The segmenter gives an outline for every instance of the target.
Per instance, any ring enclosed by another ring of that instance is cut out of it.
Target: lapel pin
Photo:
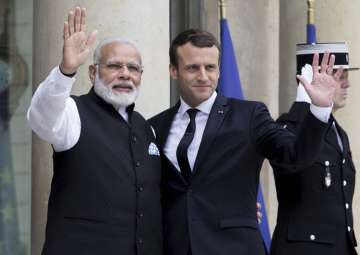
[[[218,114],[223,114],[225,112],[222,110],[218,110]]]

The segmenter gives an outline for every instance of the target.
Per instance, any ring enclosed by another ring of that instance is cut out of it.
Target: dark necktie
[[[187,112],[190,118],[190,121],[182,138],[177,148],[176,154],[181,173],[185,180],[189,181],[191,174],[191,169],[190,167],[188,158],[187,153],[188,148],[192,141],[193,140],[196,128],[195,118],[198,111],[197,109],[188,109]]]

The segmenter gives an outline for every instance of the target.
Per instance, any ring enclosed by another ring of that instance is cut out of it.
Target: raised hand
[[[319,54],[314,54],[312,66],[313,73],[313,77],[311,83],[308,83],[304,76],[297,75],[297,77],[300,81],[304,87],[307,93],[310,97],[313,104],[317,106],[324,107],[328,107],[332,105],[335,91],[336,87],[340,86],[340,82],[339,79],[344,69],[339,68],[333,76],[333,68],[335,61],[335,56],[333,55],[330,56],[329,52],[325,52],[321,62],[321,66],[320,71],[318,66],[319,60]]]
[[[93,31],[88,37],[85,32],[86,30],[86,9],[84,8],[77,7],[73,11],[68,12],[68,20],[64,22],[63,37],[64,41],[63,48],[63,54],[62,61],[60,65],[61,71],[65,74],[71,74],[75,73],[80,66],[84,63],[91,50],[91,47],[95,41],[97,30]]]

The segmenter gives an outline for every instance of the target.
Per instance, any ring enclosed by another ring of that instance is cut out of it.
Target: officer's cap
[[[358,70],[358,67],[349,67],[349,54],[348,47],[347,43],[343,42],[338,42],[336,43],[327,43],[305,44],[297,44],[296,47],[297,69],[297,74],[301,74],[301,68],[306,64],[312,64],[313,55],[316,53],[319,53],[319,65],[321,62],[321,60],[325,51],[329,51],[331,54],[335,55],[335,60],[334,69],[342,67],[346,70]]]

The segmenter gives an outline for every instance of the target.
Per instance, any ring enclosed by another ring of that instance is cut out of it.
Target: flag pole
[[[316,44],[317,39],[316,38],[315,16],[315,0],[307,0],[308,9],[307,12],[307,19],[306,32],[307,36],[306,36],[308,45],[309,44]]]
[[[307,0],[308,9],[307,14],[308,14],[307,19],[308,17],[307,23],[310,24],[315,24],[315,10],[314,8],[315,0]]]
[[[226,5],[225,0],[219,0],[220,13],[220,17],[221,19],[225,19],[226,17]]]

